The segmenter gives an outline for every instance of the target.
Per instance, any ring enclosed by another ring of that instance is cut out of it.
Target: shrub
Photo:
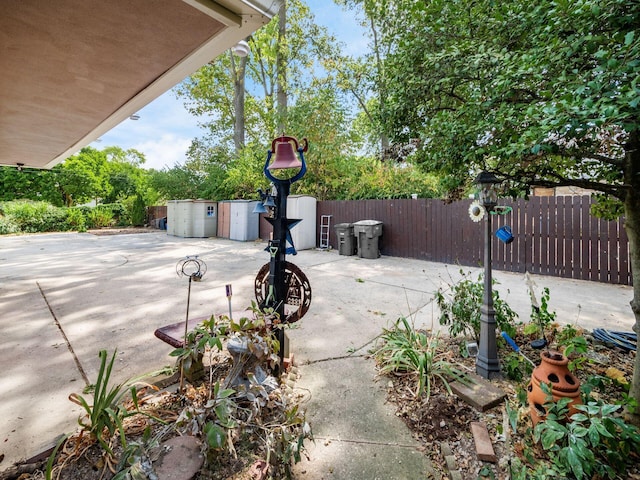
[[[16,226],[19,232],[30,233],[58,231],[64,231],[68,229],[66,221],[67,216],[65,209],[59,207],[55,207],[45,202],[29,201],[12,201],[3,204],[2,210],[7,220]]]
[[[475,282],[470,278],[471,272],[460,271],[463,277],[459,282],[449,287],[451,293],[447,293],[445,289],[439,288],[436,294],[436,301],[441,313],[439,320],[440,324],[449,326],[449,332],[451,336],[468,335],[479,341],[480,331],[480,320],[484,289],[483,274],[479,274],[478,278]],[[505,301],[500,298],[499,292],[493,289],[493,297],[496,323],[499,329],[508,333],[511,337],[515,337],[515,330],[514,321],[518,316]],[[493,284],[498,284],[494,279]]]
[[[18,225],[10,217],[0,216],[0,235],[19,233],[20,229]]]
[[[579,480],[589,478],[617,478],[617,475],[626,474],[629,463],[638,460],[637,453],[640,448],[640,434],[637,428],[627,424],[618,416],[621,405],[611,405],[593,401],[575,407],[579,412],[572,415],[569,422],[564,422],[568,411],[568,403],[572,400],[563,398],[558,401],[545,404],[548,414],[545,420],[537,424],[534,430],[534,440],[541,443],[544,450],[548,452],[554,466],[560,474],[572,475]],[[547,387],[547,394],[551,400],[551,392]]]
[[[87,217],[87,224],[88,228],[102,228],[111,226],[115,224],[113,213],[110,209],[99,207],[94,208],[89,210]]]
[[[143,226],[146,222],[146,206],[142,195],[138,193],[134,198],[130,208],[128,212],[128,215],[131,225],[136,226]]]
[[[67,217],[66,222],[70,230],[75,230],[79,232],[83,232],[86,231],[86,220],[84,215],[80,209],[74,208],[70,208],[66,210]]]

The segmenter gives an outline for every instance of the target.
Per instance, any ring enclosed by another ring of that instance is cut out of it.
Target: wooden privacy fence
[[[600,220],[590,215],[591,196],[561,196],[557,197],[535,197],[513,201],[501,199],[500,204],[513,207],[507,215],[492,215],[492,232],[505,225],[511,227],[515,241],[506,245],[492,235],[492,264],[494,269],[516,272],[529,272],[538,274],[618,284],[631,285],[629,246],[622,219],[615,221]],[[482,265],[483,257],[485,220],[475,224],[470,218],[468,212],[471,199],[448,204],[434,199],[398,199],[394,200],[324,201],[317,203],[317,231],[320,232],[321,215],[331,215],[330,244],[334,249],[338,247],[334,225],[341,223],[351,223],[361,220],[377,220],[383,222],[383,233],[379,240],[380,252],[385,255],[410,258],[468,266]]]

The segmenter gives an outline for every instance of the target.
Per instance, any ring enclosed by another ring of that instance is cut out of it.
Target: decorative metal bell
[[[261,214],[268,213],[268,210],[267,210],[262,202],[257,202],[252,212],[252,213]]]
[[[279,170],[293,168],[302,168],[302,163],[297,156],[296,152],[298,149],[298,142],[294,137],[282,136],[273,140],[272,145],[272,150],[275,156],[275,160],[267,167],[270,170]]]
[[[274,199],[274,197],[270,195],[269,194],[263,204],[264,207],[270,207],[272,208],[276,206]]]

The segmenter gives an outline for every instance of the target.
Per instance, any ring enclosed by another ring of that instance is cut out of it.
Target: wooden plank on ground
[[[459,381],[452,382],[450,386],[453,392],[470,405],[482,412],[490,409],[501,403],[506,396],[506,393],[488,381],[477,375],[473,374],[466,375],[468,381],[463,382]]]

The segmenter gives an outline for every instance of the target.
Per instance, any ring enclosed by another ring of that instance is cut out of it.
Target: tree
[[[78,204],[82,204],[91,200],[103,197],[106,189],[106,183],[104,180],[104,173],[107,161],[106,154],[91,147],[84,147],[79,153],[68,158],[61,164],[55,166],[52,170],[56,175],[57,184],[62,196],[64,200],[64,205],[68,207]]]
[[[114,203],[118,201],[144,193],[146,189],[147,179],[147,173],[142,167],[146,160],[144,154],[134,149],[123,150],[121,147],[112,146],[104,148],[103,152],[106,156],[107,160],[102,176],[104,185],[102,203]]]
[[[400,0],[393,13],[406,21],[402,29],[391,32],[385,41],[395,43],[386,65],[390,83],[386,109],[394,137],[399,142],[419,137],[422,146],[417,154],[425,169],[443,175],[443,185],[454,196],[464,192],[475,172],[485,168],[506,179],[505,192],[512,194],[526,194],[530,186],[578,186],[600,192],[604,199],[622,204],[630,243],[634,290],[631,306],[636,319],[634,330],[640,335],[640,36],[637,27],[640,23],[640,3],[623,0],[560,0],[548,2],[474,0],[417,2]],[[640,402],[640,355],[636,355],[631,394]]]
[[[56,206],[63,206],[63,198],[56,183],[56,175],[50,171],[46,170],[29,169],[19,170],[16,167],[0,167],[0,200],[8,200],[26,199],[43,201],[48,202]]]

